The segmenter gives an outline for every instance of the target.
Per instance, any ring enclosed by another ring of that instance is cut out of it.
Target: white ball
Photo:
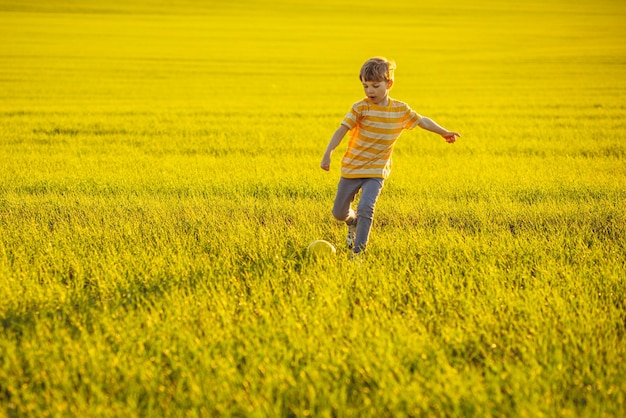
[[[314,240],[307,248],[307,253],[313,257],[318,258],[334,256],[336,253],[336,249],[332,244],[327,241],[323,240]]]

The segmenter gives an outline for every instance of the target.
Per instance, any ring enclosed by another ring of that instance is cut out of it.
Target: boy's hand
[[[330,156],[325,154],[320,164],[320,166],[323,170],[328,171],[329,171],[330,167]]]
[[[441,134],[441,135],[446,141],[447,142],[451,144],[455,142],[457,138],[461,136],[459,133],[455,132],[448,132]]]

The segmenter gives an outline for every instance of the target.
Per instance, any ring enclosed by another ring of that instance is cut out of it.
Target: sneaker
[[[350,258],[349,259],[350,263],[355,263],[355,265],[361,265],[363,262],[363,258],[361,254],[362,253],[357,253],[351,252]]]
[[[346,241],[348,248],[352,249],[354,245],[356,238],[356,228],[357,226],[355,222],[354,224],[348,225],[348,233]]]

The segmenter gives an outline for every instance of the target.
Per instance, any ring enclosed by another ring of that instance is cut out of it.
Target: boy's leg
[[[363,179],[349,179],[341,177],[339,182],[332,212],[334,217],[338,220],[344,221],[349,225],[353,225],[356,221],[356,214],[351,207],[351,204],[354,200],[356,195],[361,187]]]
[[[358,253],[364,250],[368,241],[374,215],[375,205],[384,184],[384,179],[380,178],[372,178],[368,179],[363,179],[363,183],[361,188],[362,192],[358,208],[358,221],[356,231],[356,238],[353,252]]]

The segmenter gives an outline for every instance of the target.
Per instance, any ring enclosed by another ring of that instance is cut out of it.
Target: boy
[[[359,76],[366,94],[365,98],[354,104],[332,137],[320,165],[322,169],[328,171],[330,167],[331,155],[348,131],[352,131],[347,150],[341,162],[341,176],[332,212],[334,217],[348,225],[348,234],[347,243],[355,255],[365,250],[369,237],[376,202],[386,179],[390,173],[393,146],[404,129],[412,129],[417,126],[440,135],[449,143],[454,143],[460,134],[441,127],[431,119],[418,114],[406,104],[389,97],[389,92],[394,82],[395,63],[384,58],[379,57],[370,59],[363,64]],[[361,197],[356,212],[351,208],[351,204],[360,189]]]

